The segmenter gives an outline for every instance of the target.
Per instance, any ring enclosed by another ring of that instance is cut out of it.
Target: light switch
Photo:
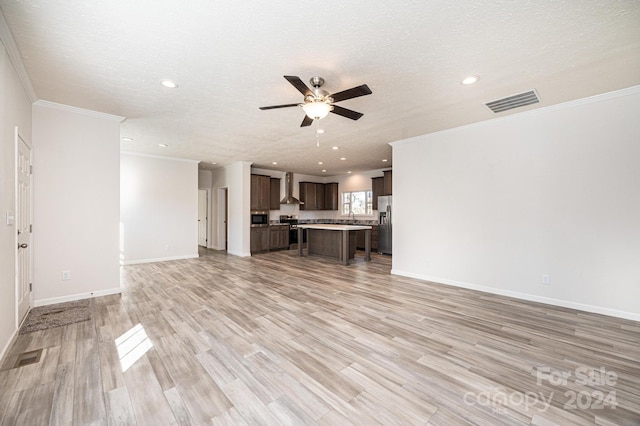
[[[6,212],[6,225],[9,226],[13,226],[15,223],[15,216],[13,212]]]

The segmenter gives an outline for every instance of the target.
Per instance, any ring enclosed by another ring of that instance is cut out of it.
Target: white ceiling
[[[120,0],[98,1],[76,0],[0,0],[0,7],[12,33],[36,93],[40,99],[127,117],[121,132],[135,141],[122,143],[123,150],[194,159],[222,166],[237,161],[249,161],[262,168],[320,175],[333,175],[387,167],[392,164],[389,142],[640,84],[640,1],[571,0],[499,1],[457,0],[434,1],[328,0],[322,2],[209,0]],[[365,113],[357,122],[331,113],[319,123],[325,131],[317,148],[314,127],[299,128],[304,113],[298,108],[261,111],[258,106],[302,102],[302,96],[282,75],[297,75],[306,83],[314,75],[325,77],[325,89],[332,93],[366,83],[374,94],[341,102],[341,106]],[[499,114],[492,113],[483,103],[534,88],[542,99],[539,104]],[[469,74],[481,75],[479,83],[465,87],[459,82]],[[163,88],[159,82],[167,77],[179,83],[178,89]]]

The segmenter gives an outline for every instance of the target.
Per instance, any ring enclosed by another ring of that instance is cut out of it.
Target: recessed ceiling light
[[[469,85],[474,83],[478,81],[479,80],[479,76],[473,75],[471,76],[469,76],[464,79],[463,79],[461,83],[464,85]]]
[[[321,165],[324,163],[321,161],[317,163],[320,165]]]
[[[332,148],[333,150],[337,150],[340,148],[337,146],[333,146]]]
[[[322,171],[323,173],[327,171],[328,170],[324,169]]]
[[[387,159],[383,159],[382,162],[387,162],[388,160]]]
[[[134,139],[130,137],[122,137],[121,139],[123,140],[121,141],[132,142]]]
[[[341,161],[345,161],[347,159],[345,157],[341,157],[340,159]]]
[[[278,163],[274,161],[273,163],[272,161],[272,165],[277,165]]]
[[[171,80],[167,79],[161,81],[162,86],[169,88],[177,88],[178,86],[179,85],[175,82]]]
[[[351,171],[346,172],[349,174],[350,174],[353,172]]]
[[[157,145],[161,146],[159,147],[168,147],[168,144],[161,143]]]
[[[323,134],[325,131],[324,130],[319,128],[319,129],[316,130],[316,133],[319,134]]]

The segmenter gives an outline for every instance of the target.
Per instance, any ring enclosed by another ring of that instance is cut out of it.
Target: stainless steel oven
[[[298,244],[298,230],[297,226],[299,220],[292,216],[280,215],[280,223],[289,223],[289,245]],[[303,234],[303,243],[306,243],[306,230]]]

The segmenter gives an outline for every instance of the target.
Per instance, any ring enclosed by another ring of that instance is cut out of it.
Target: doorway
[[[32,287],[32,169],[32,145],[24,139],[16,126],[15,131],[16,173],[15,186],[16,208],[15,216],[16,238],[16,283],[17,325],[20,325],[28,312],[31,305]]]

